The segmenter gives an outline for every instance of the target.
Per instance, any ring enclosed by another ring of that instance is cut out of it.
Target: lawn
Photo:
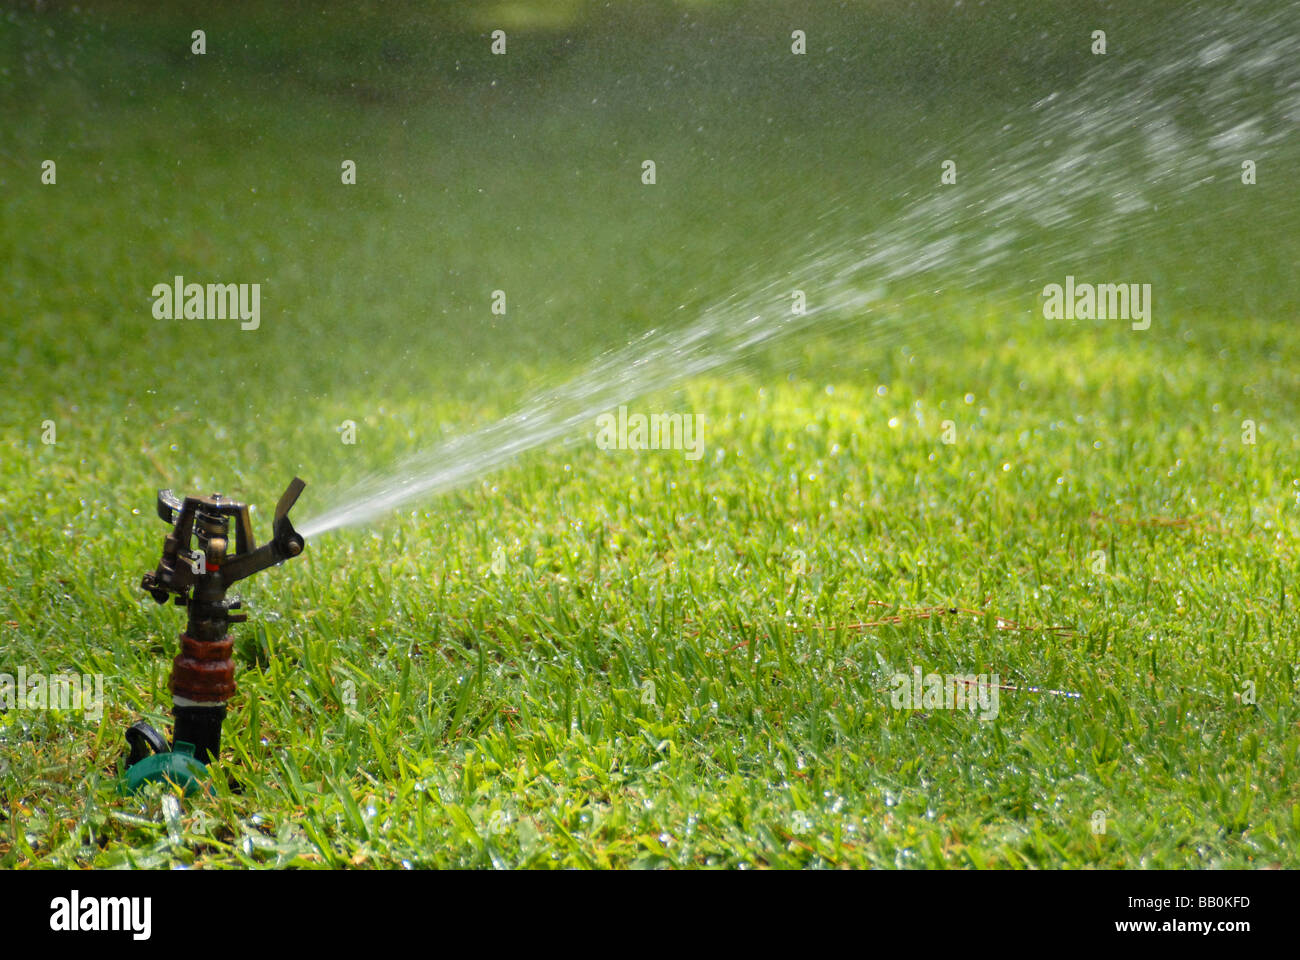
[[[813,6],[805,62],[789,54],[790,15],[764,4],[513,4],[471,15],[449,4],[320,14],[315,6],[254,4],[200,17],[143,4],[129,17],[94,1],[75,10],[9,10],[0,29],[0,261],[6,295],[0,306],[0,672],[102,674],[104,711],[0,711],[0,866],[587,867],[1296,867],[1300,835],[1297,572],[1300,389],[1294,137],[1239,145],[1261,157],[1259,183],[1241,185],[1234,165],[1194,190],[1126,150],[1078,143],[1099,183],[1135,183],[1146,204],[1121,216],[1083,196],[1065,220],[1027,225],[984,270],[965,247],[937,269],[892,281],[869,314],[838,307],[801,334],[628,403],[706,417],[705,454],[599,450],[594,425],[438,497],[309,540],[303,556],[242,585],[251,621],[235,628],[238,680],[210,798],[118,793],[124,729],[138,718],[169,724],[168,670],[185,617],[139,590],[167,531],[153,511],[157,488],[248,499],[262,540],[276,496],[295,474],[307,480],[299,519],[332,507],[352,482],[444,439],[488,425],[647,329],[674,330],[709,305],[777,282],[854,302],[825,266],[867,257],[875,240],[942,236],[942,218],[902,230],[955,150],[961,190],[985,201],[1042,149],[1028,105],[1099,80],[1087,40],[1095,18],[1062,3]],[[1044,319],[1040,291],[1067,276],[1154,285],[1153,324]],[[174,278],[263,284],[261,325],[154,318],[150,290]],[[1273,65],[1232,91],[1206,87],[1178,119],[1184,142],[1199,145],[1253,112],[1274,118],[1289,93],[1267,83]],[[1143,68],[1183,56],[1178,3],[1108,10],[1113,56]],[[923,673],[999,675],[998,715],[893,706],[891,677]],[[494,14],[509,28],[509,54],[487,52]],[[993,235],[999,210],[982,210],[969,235]],[[657,158],[658,183],[640,182],[644,158]],[[357,161],[357,185],[340,183],[342,160]],[[195,28],[208,31],[204,57],[188,49]],[[57,183],[41,184],[43,160],[57,161]]]

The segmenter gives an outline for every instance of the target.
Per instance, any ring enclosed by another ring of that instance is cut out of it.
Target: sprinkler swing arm
[[[126,787],[132,791],[148,780],[168,779],[192,791],[205,774],[205,765],[219,753],[221,725],[226,713],[226,704],[235,691],[232,641],[227,632],[228,624],[247,621],[247,614],[231,612],[241,608],[241,601],[225,596],[232,584],[302,553],[306,542],[287,517],[306,484],[295,477],[278,501],[274,512],[271,541],[257,547],[247,505],[220,496],[179,498],[170,490],[160,490],[157,499],[158,516],[173,527],[166,537],[156,570],[144,576],[140,586],[162,605],[170,598],[188,610],[188,621],[169,681],[175,719],[171,749],[158,731],[142,721],[127,730]],[[235,522],[235,550],[229,551],[229,526]]]
[[[288,514],[306,483],[295,477],[278,502],[274,514],[272,540],[260,547],[256,546],[247,504],[224,500],[221,496],[177,498],[170,489],[159,490],[156,509],[160,518],[175,528],[165,539],[162,557],[156,571],[145,575],[141,585],[159,603],[165,603],[169,593],[175,594],[175,603],[184,607],[190,603],[189,591],[208,575],[215,575],[223,590],[255,573],[299,554],[306,543],[289,522]],[[202,550],[192,551],[189,546],[195,533],[195,520],[201,514],[206,518],[228,518],[236,521],[236,548],[233,554],[226,554],[227,540],[223,537],[204,536],[205,531],[199,532]],[[243,622],[247,616],[230,617],[230,622]]]

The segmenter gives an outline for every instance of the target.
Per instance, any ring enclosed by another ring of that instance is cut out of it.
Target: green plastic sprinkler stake
[[[124,792],[135,793],[147,782],[168,782],[181,787],[185,796],[201,791],[211,793],[211,786],[208,780],[206,766],[195,758],[195,747],[192,743],[177,741],[172,750],[153,754],[128,767],[123,782]]]
[[[142,586],[160,605],[170,598],[188,610],[188,625],[180,637],[181,651],[174,659],[169,685],[173,700],[173,746],[169,749],[163,736],[146,722],[135,723],[126,733],[129,750],[125,760],[125,787],[133,791],[149,780],[168,779],[190,792],[206,777],[206,765],[219,754],[222,722],[235,689],[232,639],[227,632],[227,624],[247,621],[246,614],[231,613],[242,606],[239,600],[225,596],[233,583],[301,553],[306,543],[287,517],[306,483],[295,477],[277,503],[274,515],[272,540],[259,548],[255,544],[247,505],[224,499],[220,494],[179,499],[168,489],[158,492],[157,515],[174,527],[165,540],[157,570],[144,576]],[[230,520],[235,520],[235,551],[228,551]]]

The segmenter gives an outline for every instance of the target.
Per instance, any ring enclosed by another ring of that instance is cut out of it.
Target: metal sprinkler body
[[[128,785],[133,789],[149,779],[187,780],[187,789],[193,785],[194,773],[218,755],[226,705],[236,690],[228,624],[247,621],[247,614],[236,613],[242,602],[226,595],[232,584],[301,553],[306,543],[287,517],[306,483],[295,477],[276,504],[271,541],[256,547],[247,505],[220,496],[178,498],[169,490],[159,490],[156,509],[160,518],[174,527],[166,537],[157,570],[144,576],[141,586],[161,605],[173,596],[175,604],[188,608],[188,620],[168,685],[173,697],[174,728],[172,748],[155,729],[141,721],[126,732],[130,751],[126,760]],[[229,550],[231,520],[235,526],[235,550]]]

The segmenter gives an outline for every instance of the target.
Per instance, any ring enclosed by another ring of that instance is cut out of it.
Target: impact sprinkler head
[[[148,780],[166,778],[189,789],[195,786],[196,771],[218,754],[226,704],[235,691],[232,640],[227,633],[227,624],[246,621],[248,615],[236,613],[242,602],[226,596],[231,584],[302,553],[305,542],[287,516],[306,484],[295,477],[275,506],[271,542],[256,547],[247,506],[220,496],[178,498],[169,490],[158,491],[157,514],[174,527],[165,539],[157,570],[144,576],[141,585],[160,605],[172,597],[175,603],[188,608],[188,625],[180,637],[181,653],[174,658],[169,687],[173,696],[174,731],[171,749],[159,732],[141,721],[128,729],[127,788],[133,790]],[[230,552],[230,521],[235,521],[235,550]]]

